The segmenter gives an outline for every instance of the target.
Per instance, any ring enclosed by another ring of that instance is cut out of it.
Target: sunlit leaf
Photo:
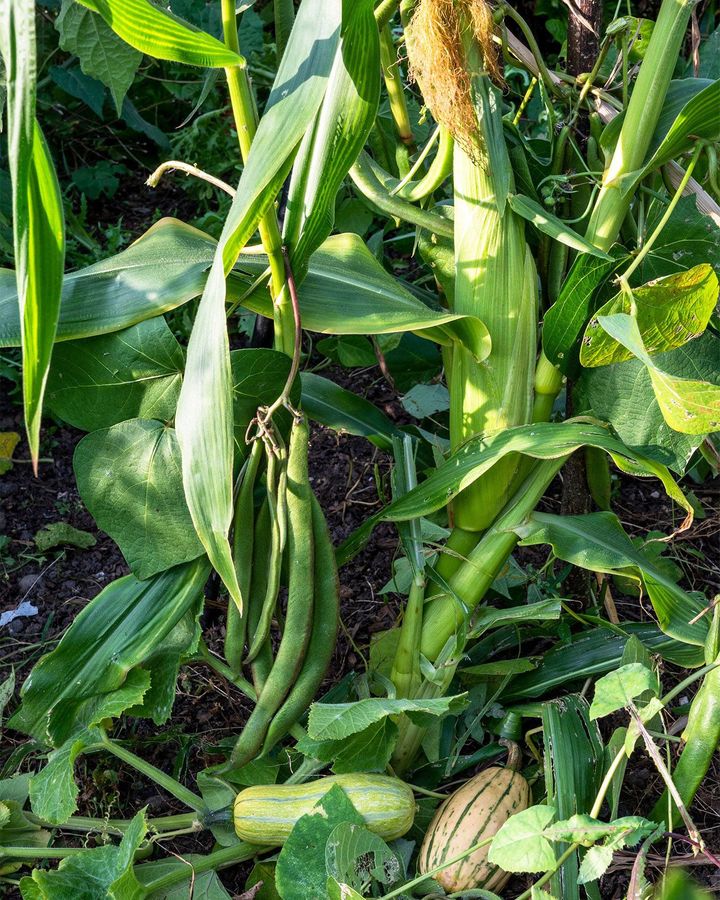
[[[25,424],[33,464],[37,469],[43,397],[59,313],[65,250],[64,217],[57,176],[43,135],[35,117],[36,50],[35,45],[35,4],[29,0],[5,0],[0,10],[4,26],[0,34],[0,50],[4,59],[7,91],[7,149],[12,188],[13,232],[17,291],[22,335],[23,397]]]
[[[580,352],[580,363],[586,367],[597,367],[633,359],[633,353],[608,334],[599,324],[601,318],[619,313],[634,314],[647,354],[665,352],[679,347],[703,333],[716,306],[719,288],[717,276],[710,265],[702,264],[677,274],[668,276],[632,290],[635,306],[633,312],[631,298],[622,290],[599,309],[586,328]]]
[[[222,42],[146,0],[76,0],[81,4],[101,16],[124,41],[141,52],[157,58],[204,67],[226,67],[241,64],[243,59],[227,47]]]

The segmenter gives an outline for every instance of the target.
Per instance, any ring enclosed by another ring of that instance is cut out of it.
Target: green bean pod
[[[315,590],[313,627],[303,667],[284,703],[275,716],[268,730],[263,747],[263,754],[267,753],[283,738],[309,707],[320,687],[330,665],[335,647],[339,622],[339,583],[334,550],[323,512],[314,494],[312,500],[312,520],[315,555],[314,566]]]
[[[267,484],[271,531],[268,579],[259,619],[256,627],[251,636],[247,657],[247,662],[252,662],[269,637],[272,620],[276,608],[280,585],[283,557],[287,533],[287,480],[286,455],[284,448],[277,457],[271,456],[268,465],[268,477]]]
[[[230,770],[243,766],[260,752],[273,717],[289,693],[303,665],[312,629],[314,600],[314,543],[312,525],[312,495],[308,475],[308,429],[307,422],[304,417],[295,420],[291,432],[288,456],[287,477],[288,547],[288,597],[285,627],[273,666],[261,691],[254,710],[236,744],[226,769]]]
[[[233,557],[235,570],[244,605],[242,612],[230,598],[228,604],[224,653],[229,666],[236,675],[241,672],[248,617],[248,609],[252,572],[253,549],[254,491],[257,476],[263,457],[263,448],[261,441],[256,441],[253,445],[245,465],[240,488],[235,506],[233,544]]]
[[[689,807],[712,762],[714,755],[720,746],[720,607],[716,606],[712,624],[705,644],[705,657],[707,665],[714,662],[718,667],[708,671],[691,704],[686,727],[682,735],[685,745],[672,773],[673,782],[685,807]],[[668,820],[669,798],[667,789],[653,808],[650,818],[654,821],[661,822]],[[672,828],[682,819],[677,807],[673,802],[670,814]]]
[[[265,498],[258,512],[254,530],[254,546],[252,570],[252,580],[248,607],[248,630],[251,634],[256,631],[261,613],[261,599],[266,595],[269,566],[269,555],[271,543],[270,530],[270,517],[267,498]],[[260,694],[272,666],[273,659],[270,641],[267,640],[251,664],[252,679],[256,694]]]

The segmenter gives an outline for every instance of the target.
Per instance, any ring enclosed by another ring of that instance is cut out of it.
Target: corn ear
[[[453,348],[449,385],[451,398],[450,434],[453,450],[472,436],[487,435],[531,421],[537,337],[537,279],[534,262],[525,241],[523,221],[506,205],[503,215],[498,210],[490,176],[482,165],[475,162],[460,146],[456,145],[454,165],[455,203],[455,278],[454,307],[455,311],[477,316],[485,323],[491,335],[492,349],[488,358],[479,363],[464,347]],[[510,486],[518,467],[518,457],[506,457],[456,499],[454,506],[454,525],[470,531],[480,531],[487,527],[509,498]]]

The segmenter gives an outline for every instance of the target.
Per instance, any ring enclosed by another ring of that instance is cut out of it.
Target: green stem
[[[493,839],[493,836],[483,839],[461,853],[418,877],[381,896],[378,900],[389,900],[404,893],[444,870],[444,869],[461,861],[474,853],[483,847],[488,845]]]
[[[629,104],[612,159],[606,170],[600,192],[588,226],[586,237],[600,249],[608,251],[617,238],[634,194],[624,182],[624,176],[641,169],[663,108],[669,84],[681,50],[691,12],[695,4],[694,0],[663,0]]]
[[[242,842],[236,845],[218,850],[200,859],[194,860],[192,865],[188,864],[187,869],[183,868],[175,869],[166,875],[149,882],[144,885],[148,896],[182,882],[193,876],[209,871],[223,868],[250,859],[258,853],[265,851],[269,848],[255,846]],[[136,874],[142,871],[142,867],[137,867]]]
[[[378,29],[381,30],[390,22],[398,7],[399,0],[382,0],[375,9],[374,13]]]
[[[702,144],[698,142],[686,171],[658,224],[652,234],[643,244],[642,248],[621,278],[627,282],[640,265],[652,248],[666,225],[683,194],[692,174],[703,148]]]
[[[201,797],[192,792],[178,781],[109,738],[105,735],[101,744],[96,746],[108,751],[140,772],[160,786],[181,802],[192,809],[201,812],[205,810],[205,804]]]
[[[425,579],[421,576],[417,576],[413,579],[404,612],[400,636],[391,671],[391,678],[399,698],[411,697],[420,682],[419,646],[422,627],[423,608],[425,593]]]
[[[0,860],[25,860],[48,859],[62,859],[85,852],[85,848],[49,848],[51,849],[26,847],[0,846]]]
[[[271,275],[271,284],[275,313],[275,330],[276,348],[292,356],[294,344],[294,325],[292,307],[285,286],[285,267],[282,251],[282,240],[275,210],[271,208],[263,217],[258,227],[264,250],[268,257]],[[246,62],[225,69],[234,120],[243,162],[246,163],[257,128],[258,116]],[[221,7],[224,42],[235,53],[240,53],[236,22],[235,0],[221,0]]]
[[[461,600],[470,615],[490,587],[515,547],[518,539],[514,531],[533,510],[568,457],[564,456],[558,459],[538,462],[506,506],[469,555],[467,562],[462,565],[450,581],[449,585],[455,596]],[[431,662],[435,660],[449,639],[457,630],[466,618],[466,614],[453,596],[442,595],[427,604],[424,615],[421,647],[421,651]]]
[[[129,826],[132,820],[126,819],[109,819],[78,816],[72,816],[60,826],[63,831],[93,832],[113,834],[121,836]],[[162,817],[152,819],[148,819],[149,828],[157,832],[173,831],[188,828],[198,831],[204,827],[197,814],[193,812]],[[24,812],[25,817],[34,824],[44,828],[53,828],[57,826],[44,820],[30,812]]]
[[[358,191],[374,206],[382,212],[395,218],[409,222],[427,230],[432,234],[453,238],[454,234],[453,223],[440,216],[424,210],[400,198],[389,196],[390,186],[383,183],[380,177],[392,177],[382,169],[362,150],[356,161],[349,171],[349,175]]]
[[[404,87],[400,73],[397,55],[390,28],[387,24],[380,32],[380,55],[382,70],[389,101],[390,110],[398,136],[404,145],[410,147],[414,146],[414,138],[404,91]]]

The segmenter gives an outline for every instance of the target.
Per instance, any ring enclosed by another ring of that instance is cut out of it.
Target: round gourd
[[[423,875],[486,838],[492,837],[510,816],[529,807],[530,791],[526,779],[513,769],[504,767],[490,767],[479,773],[449,797],[438,809],[427,830],[418,858],[418,870]],[[503,870],[487,861],[489,843],[458,862],[447,867],[433,877],[449,893],[476,888],[482,888],[496,892],[502,888],[510,876]]]
[[[246,788],[237,795],[234,805],[234,827],[238,836],[249,843],[275,845],[284,844],[298,818],[312,811],[319,800],[335,785],[340,786],[363,818],[368,829],[389,841],[405,834],[412,827],[415,811],[415,801],[411,788],[399,779],[387,776],[368,774],[345,774],[326,777],[303,784],[259,785]]]

